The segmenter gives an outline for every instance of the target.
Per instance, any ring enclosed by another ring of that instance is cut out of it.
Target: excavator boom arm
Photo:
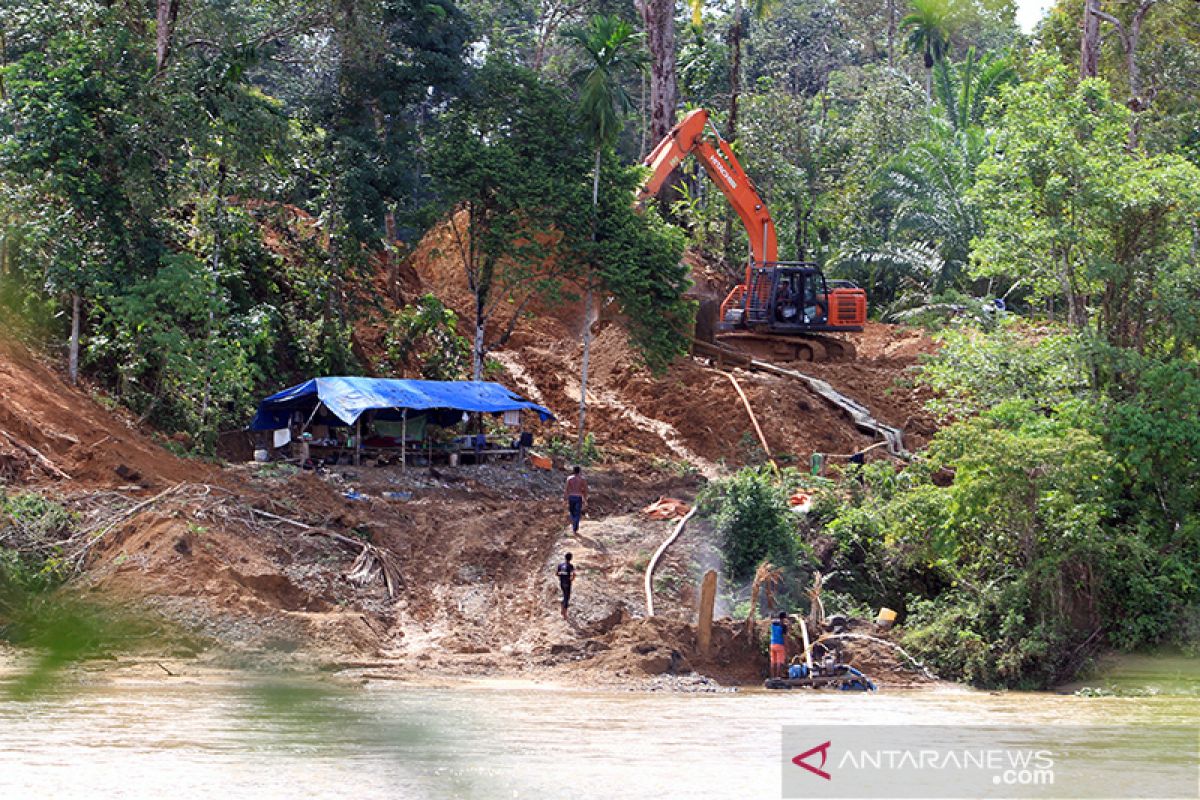
[[[639,194],[639,201],[657,193],[670,175],[684,158],[695,152],[710,177],[719,187],[741,220],[748,234],[753,262],[760,264],[778,261],[778,247],[774,223],[765,204],[727,142],[710,125],[708,111],[698,108],[686,115],[649,154],[644,163],[651,168],[652,174]],[[705,135],[706,130],[711,130],[715,145]]]

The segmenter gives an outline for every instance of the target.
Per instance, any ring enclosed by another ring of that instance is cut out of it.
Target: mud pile
[[[21,344],[0,337],[0,480],[8,482],[43,480],[70,482],[73,486],[110,487],[125,485],[148,488],[211,473],[206,467],[194,462],[185,462],[164,450],[138,429],[130,415],[106,408],[84,392],[68,385],[61,377]]]

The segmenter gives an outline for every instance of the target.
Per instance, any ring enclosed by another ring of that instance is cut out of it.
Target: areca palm
[[[571,80],[578,90],[580,117],[594,152],[593,193],[593,214],[598,204],[601,161],[604,150],[614,145],[623,129],[625,118],[633,108],[633,102],[622,83],[625,74],[643,69],[648,61],[641,47],[643,37],[625,21],[614,15],[596,15],[586,25],[566,28],[561,35],[576,48],[584,63],[572,74]],[[587,384],[591,335],[593,289],[591,275],[586,278],[577,453],[582,453],[585,429]]]
[[[900,27],[908,31],[905,46],[906,51],[922,53],[926,75],[926,95],[932,99],[932,71],[934,66],[942,60],[949,51],[950,45],[950,23],[952,10],[948,0],[911,0],[911,10],[900,22]]]

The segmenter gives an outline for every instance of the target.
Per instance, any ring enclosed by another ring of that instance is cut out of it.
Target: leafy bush
[[[1173,449],[1170,421],[1134,425],[1131,410],[1106,415],[1093,403],[1070,400],[1047,414],[1036,402],[1004,401],[978,416],[947,426],[933,439],[922,460],[900,474],[885,465],[871,465],[840,490],[841,502],[822,529],[835,543],[827,568],[839,571],[837,589],[868,605],[885,604],[905,611],[904,645],[948,675],[986,686],[1044,687],[1070,677],[1099,643],[1128,648],[1181,638],[1200,583],[1196,550],[1198,523],[1188,481],[1171,479],[1178,469],[1191,463],[1186,445]],[[1158,442],[1144,451],[1162,460],[1153,474],[1162,496],[1145,486],[1142,502],[1124,490],[1140,481],[1110,447],[1117,434]],[[1162,505],[1180,510],[1177,527],[1163,524]],[[1183,415],[1182,428],[1194,423]]]
[[[943,417],[963,416],[979,412],[1005,400],[1024,399],[1037,403],[1040,407],[1050,408],[1075,396],[1088,385],[1084,348],[1079,338],[1055,331],[1040,332],[1032,338],[1028,330],[1022,331],[1015,322],[988,333],[973,329],[945,331],[938,336],[940,347],[937,353],[927,357],[921,366],[920,381],[937,392],[937,396],[930,404],[931,409]]]
[[[605,456],[596,443],[594,434],[588,432],[584,437],[582,449],[577,452],[575,440],[556,436],[548,440],[544,446],[545,451],[554,457],[581,465],[586,466],[601,462]]]
[[[0,569],[0,589],[27,592],[41,592],[60,584],[67,576],[66,567],[61,557],[60,542],[72,534],[77,517],[61,505],[35,493],[24,493],[8,496],[0,495]]]
[[[387,358],[393,369],[410,369],[418,371],[422,378],[430,380],[457,380],[465,377],[471,358],[471,345],[469,340],[458,334],[458,315],[432,294],[426,294],[394,315],[386,339]]]
[[[764,558],[778,565],[791,566],[796,555],[795,523],[787,505],[788,489],[770,469],[746,467],[730,478],[709,485],[702,503],[714,515],[728,574],[735,580],[744,580],[753,576],[754,570]]]

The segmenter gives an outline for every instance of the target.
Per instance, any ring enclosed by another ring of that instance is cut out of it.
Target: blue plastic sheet
[[[528,409],[536,412],[542,420],[553,419],[553,414],[544,407],[524,399],[495,382],[462,382],[354,377],[323,377],[313,379],[275,394],[262,401],[250,426],[250,430],[272,430],[287,427],[292,413],[297,410],[311,412],[318,402],[346,425],[353,425],[363,413],[370,410],[401,409],[420,411],[435,409],[492,413]]]

